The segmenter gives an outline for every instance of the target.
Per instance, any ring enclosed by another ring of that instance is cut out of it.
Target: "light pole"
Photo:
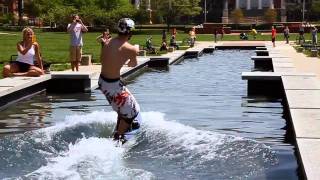
[[[172,4],[171,0],[169,0],[168,4],[169,8],[168,6],[169,10],[168,14],[169,13],[167,16],[167,30],[169,33],[171,21],[172,16],[171,18],[172,12]]]
[[[302,7],[303,5],[302,9],[303,13],[302,11],[302,22],[304,22],[305,18],[305,0],[303,0],[303,4]]]
[[[24,6],[24,1],[23,0],[19,0],[18,3],[18,16],[19,18],[18,23],[21,27],[22,23],[23,16]]]
[[[149,24],[152,24],[152,15],[151,4],[151,0],[148,0],[147,12],[148,10],[149,12]]]
[[[206,3],[207,5],[206,0],[204,2],[204,21],[206,24],[207,20],[207,12]]]

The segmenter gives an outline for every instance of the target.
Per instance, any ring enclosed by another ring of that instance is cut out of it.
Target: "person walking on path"
[[[317,33],[318,29],[314,26],[311,32],[312,36],[312,43],[313,45],[317,45]]]
[[[125,133],[131,130],[139,128],[140,125],[136,119],[140,112],[140,108],[138,103],[134,97],[124,84],[120,79],[120,71],[123,66],[126,65],[130,67],[134,67],[137,66],[137,57],[139,50],[128,42],[132,35],[132,31],[134,28],[134,21],[128,18],[124,18],[119,20],[118,25],[118,36],[112,39],[104,46],[102,50],[101,61],[101,72],[98,83],[100,89],[112,107],[114,111],[116,111],[118,115],[118,118],[115,130],[113,135],[113,139],[116,140],[125,141],[124,136]]]
[[[213,30],[214,42],[217,43],[217,29],[215,29]]]
[[[288,27],[289,26],[286,26],[283,33],[284,33],[284,37],[286,41],[286,44],[289,44],[289,35],[290,31]]]
[[[190,44],[189,42],[190,47],[193,47],[195,43],[196,39],[196,35],[195,28],[194,26],[189,32],[189,38]]]
[[[222,41],[225,33],[224,28],[224,27],[222,27],[221,30],[221,39]]]
[[[275,30],[274,26],[272,26],[271,34],[272,38],[273,47],[275,47],[276,35],[276,28]]]
[[[69,25],[68,23],[67,32],[71,34],[70,51],[70,59],[72,71],[74,71],[76,68],[76,71],[79,71],[79,64],[81,60],[83,43],[82,34],[82,32],[86,32],[88,31],[87,27],[83,24],[82,20],[80,19],[78,15],[73,15],[72,18],[73,18],[71,23]]]
[[[163,29],[162,32],[162,42],[168,43],[167,42],[167,33],[165,29]]]
[[[298,41],[299,39],[299,43],[300,45],[302,41],[303,44],[305,42],[304,33],[304,26],[301,22],[299,29],[299,36]]]
[[[42,60],[40,54],[40,48],[39,43],[35,42],[35,38],[34,31],[30,28],[28,27],[23,29],[22,34],[23,32],[23,40],[19,42],[18,42],[16,47],[18,52],[18,56],[16,60],[7,65],[4,66],[3,71],[3,77],[18,76],[39,76],[44,74]],[[37,60],[38,68],[37,65],[36,67],[34,61]]]

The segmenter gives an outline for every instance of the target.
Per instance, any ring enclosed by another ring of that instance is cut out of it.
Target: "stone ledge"
[[[281,74],[273,72],[242,72],[242,76],[241,74],[243,80],[281,80]]]
[[[291,90],[285,89],[286,97],[288,104],[289,108],[292,109],[319,109],[320,111],[320,90]]]
[[[51,75],[49,74],[44,75],[39,77],[17,77],[5,78],[0,80],[0,97],[4,96],[9,94],[23,89],[40,83],[47,81],[51,79]]]
[[[284,89],[293,90],[320,90],[320,86],[319,81],[316,77],[312,76],[283,76],[282,79]]]
[[[52,72],[51,77],[52,75],[52,79],[89,79],[94,76],[97,72],[76,72],[68,71],[65,71],[61,72]]]
[[[318,109],[290,109],[291,118],[293,125],[295,134],[297,138],[316,138],[320,139],[320,110]]]
[[[319,154],[320,150],[320,139],[313,139],[297,138],[296,140],[300,154],[300,158],[302,162],[306,178],[305,176],[305,178],[309,180],[318,180],[320,176],[320,158]]]

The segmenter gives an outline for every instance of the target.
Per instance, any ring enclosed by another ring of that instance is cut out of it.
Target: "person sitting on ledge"
[[[43,65],[40,54],[39,49],[40,51],[39,43],[35,42],[35,38],[33,30],[28,27],[23,29],[22,34],[23,32],[23,40],[17,43],[18,56],[17,59],[9,64],[5,65],[3,69],[3,77],[18,76],[39,76],[44,74]],[[35,66],[34,61],[36,58],[37,62],[37,63],[39,67]]]
[[[157,54],[156,49],[153,47],[152,42],[152,35],[151,37],[147,39],[146,44],[146,49],[149,53],[153,54]]]
[[[248,35],[246,33],[242,32],[241,34],[240,32],[240,39],[243,40],[248,40]]]
[[[177,44],[175,39],[175,35],[172,35],[170,41],[170,46],[172,46],[176,49],[179,50],[179,48],[178,44]]]
[[[160,48],[160,51],[168,51],[168,47],[166,41],[163,41]]]

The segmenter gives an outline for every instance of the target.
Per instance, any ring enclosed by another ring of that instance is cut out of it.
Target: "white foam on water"
[[[83,137],[75,142],[75,144],[69,144],[69,146],[65,152],[58,152],[58,156],[53,157],[49,152],[48,155],[48,164],[25,176],[28,178],[43,179],[131,179],[131,177],[135,177],[135,179],[150,179],[154,176],[151,173],[141,169],[134,169],[125,167],[123,159],[125,153],[131,146],[135,144],[134,142],[127,143],[126,146],[117,147],[116,143],[109,138],[103,138],[91,137],[89,138]],[[59,122],[53,126],[37,130],[36,129],[35,138],[36,142],[50,141],[52,136],[62,131],[66,131],[66,129],[81,125],[96,123],[115,125],[117,117],[115,112],[96,111],[89,114],[86,114],[66,116],[65,121]]]
[[[157,112],[149,112],[142,114],[145,121],[144,125],[146,129],[145,131],[147,139],[155,145],[143,152],[154,158],[164,159],[176,161],[180,161],[181,165],[191,169],[198,169],[203,166],[207,166],[213,163],[219,163],[222,165],[233,165],[238,166],[249,167],[252,169],[247,169],[247,173],[256,172],[264,169],[267,164],[273,164],[278,162],[275,156],[275,152],[270,147],[258,142],[254,140],[204,130],[199,130],[189,126],[184,125],[180,123],[172,121],[166,121],[164,114]],[[232,164],[227,164],[228,160]]]
[[[70,144],[68,151],[62,153],[57,157],[51,158],[46,166],[43,166],[37,170],[25,176],[28,178],[43,179],[129,179],[134,174],[140,179],[150,179],[152,176],[152,174],[143,170],[126,168],[123,162],[122,158],[127,148],[119,147],[115,146],[115,142],[110,139],[102,138],[90,137],[92,138],[83,138],[74,144]]]
[[[59,132],[60,132],[68,128],[77,126],[78,125],[96,123],[109,124],[111,125],[116,123],[117,116],[116,112],[95,111],[93,112],[88,114],[82,115],[84,114],[78,115],[78,114],[66,116],[64,121],[61,121],[56,124],[52,126],[36,130],[36,133],[38,133],[42,135],[40,137],[35,139],[36,141],[40,142],[46,141],[50,141],[52,136]]]
[[[158,112],[144,112],[142,115],[142,133],[146,136],[141,136],[143,141],[146,139],[148,143],[139,147],[143,155],[157,161],[168,160],[180,161],[177,166],[187,167],[190,170],[198,170],[204,166],[206,167],[217,160],[237,161],[237,153],[250,156],[254,159],[254,157],[262,158],[259,152],[266,151],[266,156],[270,155],[271,148],[252,140],[250,145],[252,149],[249,151],[245,145],[235,146],[231,143],[237,144],[237,142],[248,141],[243,138],[202,130],[198,130],[192,127],[173,121],[169,121],[165,119],[165,114]],[[133,179],[153,179],[154,175],[148,171],[148,166],[144,169],[133,169],[134,167],[128,168],[124,160],[128,157],[126,153],[130,150],[132,146],[139,146],[141,139],[135,143],[131,143],[131,146],[116,147],[114,143],[111,139],[105,138],[90,137],[90,138],[83,137],[74,144],[70,144],[68,149],[64,152],[59,152],[57,157],[48,157],[48,164],[27,175],[28,178],[43,179]],[[66,128],[73,127],[82,124],[100,123],[115,124],[117,115],[113,112],[96,111],[92,113],[84,115],[74,115],[66,117],[64,122],[61,122],[51,127],[45,128],[39,131],[46,134],[48,141],[50,136],[54,135],[58,132],[66,130]],[[263,168],[263,163],[259,162],[252,162],[247,165],[252,166],[253,172]],[[221,147],[225,148],[227,146],[227,150],[221,150]],[[131,151],[128,155],[135,155]]]
[[[144,123],[147,129],[147,135],[151,135],[151,138],[156,138],[160,134],[164,135],[168,141],[166,143],[173,145],[178,145],[186,149],[190,150],[195,151],[200,154],[202,154],[202,157],[210,159],[215,157],[215,147],[224,144],[227,138],[230,138],[231,136],[227,137],[226,135],[213,132],[207,131],[198,130],[192,127],[184,125],[180,123],[172,121],[166,121],[163,113],[155,112],[148,112],[143,114],[143,119],[149,120]],[[234,141],[242,139],[239,137],[232,137]]]

